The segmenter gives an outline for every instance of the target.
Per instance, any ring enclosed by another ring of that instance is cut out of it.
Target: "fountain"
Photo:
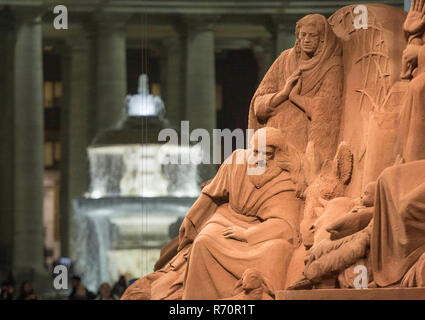
[[[175,235],[174,231],[200,193],[197,164],[173,164],[162,161],[168,157],[181,157],[191,152],[200,152],[196,146],[184,146],[158,143],[158,133],[169,124],[164,116],[165,110],[162,100],[158,97],[149,94],[147,75],[139,76],[139,87],[138,94],[127,97],[125,118],[116,127],[102,131],[95,138],[88,150],[90,166],[90,187],[85,197],[75,199],[73,203],[75,215],[73,223],[74,235],[72,245],[72,258],[75,262],[76,269],[89,290],[96,290],[102,282],[114,283],[122,273],[128,278],[138,278],[152,272],[154,263],[159,258],[160,249]]]

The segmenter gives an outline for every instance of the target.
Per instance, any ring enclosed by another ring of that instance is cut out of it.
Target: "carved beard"
[[[251,182],[258,189],[262,187],[268,182],[279,175],[282,171],[282,169],[278,166],[277,166],[275,161],[273,160],[269,160],[267,164],[266,170],[263,174],[257,175],[248,175],[249,178]]]

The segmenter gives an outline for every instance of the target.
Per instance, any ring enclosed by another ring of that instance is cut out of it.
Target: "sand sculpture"
[[[250,149],[236,151],[221,166],[215,178],[203,186],[202,194],[187,214],[177,237],[164,248],[154,272],[135,282],[124,294],[123,299],[274,299],[277,291],[285,289],[354,288],[354,269],[358,264],[368,268],[368,287],[425,287],[425,75],[425,8],[424,1],[413,0],[409,13],[386,5],[365,5],[368,11],[367,28],[356,28],[353,23],[355,5],[342,8],[328,19],[316,14],[303,17],[296,25],[296,42],[293,48],[283,52],[272,65],[252,98],[248,126],[256,130]],[[258,175],[247,175],[247,169],[254,164],[266,167],[265,173]],[[258,150],[259,133],[266,135],[266,150]],[[236,157],[243,157],[242,163],[236,165]],[[261,156],[251,163],[252,155]]]
[[[299,221],[298,213],[303,202],[296,197],[296,185],[300,164],[296,149],[286,144],[279,129],[268,127],[261,129],[254,135],[251,149],[246,150],[238,149],[223,163],[214,179],[202,190],[202,194],[187,214],[180,229],[177,253],[165,266],[151,275],[136,282],[135,288],[141,283],[150,280],[150,297],[154,299],[171,298],[196,299],[212,299],[231,298],[238,287],[240,280],[247,269],[254,269],[261,273],[268,288],[267,292],[284,289],[286,277],[285,272],[293,251],[300,241],[298,229]],[[249,158],[259,152],[257,138],[262,130],[266,136],[266,148],[260,156],[248,165]],[[265,173],[257,175],[247,175],[247,166],[257,166],[259,162],[266,163]],[[123,297],[131,296],[132,292],[131,286]],[[244,161],[238,164],[238,157]],[[285,203],[285,209],[282,208],[281,203]],[[199,290],[200,282],[203,289]]]

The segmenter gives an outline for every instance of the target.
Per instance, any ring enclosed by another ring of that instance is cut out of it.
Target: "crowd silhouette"
[[[69,300],[119,300],[129,284],[126,279],[125,276],[121,275],[116,283],[112,286],[108,283],[105,282],[100,285],[96,293],[92,292],[82,283],[81,279],[77,274],[71,277],[71,291],[67,298]],[[43,296],[35,291],[31,282],[27,280],[22,281],[19,287],[19,292],[16,291],[16,282],[12,279],[2,282],[0,289],[0,300],[43,300]]]

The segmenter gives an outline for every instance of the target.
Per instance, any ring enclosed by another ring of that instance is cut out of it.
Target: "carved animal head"
[[[259,288],[263,285],[263,280],[260,272],[255,269],[251,268],[250,268],[246,270],[245,271],[242,277],[242,288],[245,290],[250,290],[254,289]]]
[[[314,211],[318,218],[310,225],[309,231],[313,240],[313,245],[318,243],[322,240],[330,238],[330,234],[326,231],[326,226],[333,222],[340,217],[350,211],[353,207],[355,203],[353,199],[348,197],[340,197],[328,201],[320,198],[321,207],[316,207]]]
[[[337,152],[333,161],[328,160],[324,162],[319,173],[313,180],[310,173],[310,180],[309,185],[305,193],[306,197],[304,213],[304,217],[301,223],[300,228],[304,245],[307,249],[313,245],[315,241],[315,234],[321,234],[319,225],[315,224],[316,220],[323,214],[329,201],[324,199],[336,199],[339,197],[343,197],[345,188],[350,183],[353,167],[353,155],[347,143],[341,142],[338,148]],[[332,208],[342,201],[338,200],[336,203],[332,202]]]
[[[241,297],[240,294],[243,293],[245,297],[252,299],[262,299],[264,294],[270,296],[268,297],[274,298],[274,291],[272,286],[265,280],[260,271],[253,268],[247,268],[244,272],[241,278],[235,286],[233,293],[236,297]],[[255,290],[259,288],[261,290]]]

